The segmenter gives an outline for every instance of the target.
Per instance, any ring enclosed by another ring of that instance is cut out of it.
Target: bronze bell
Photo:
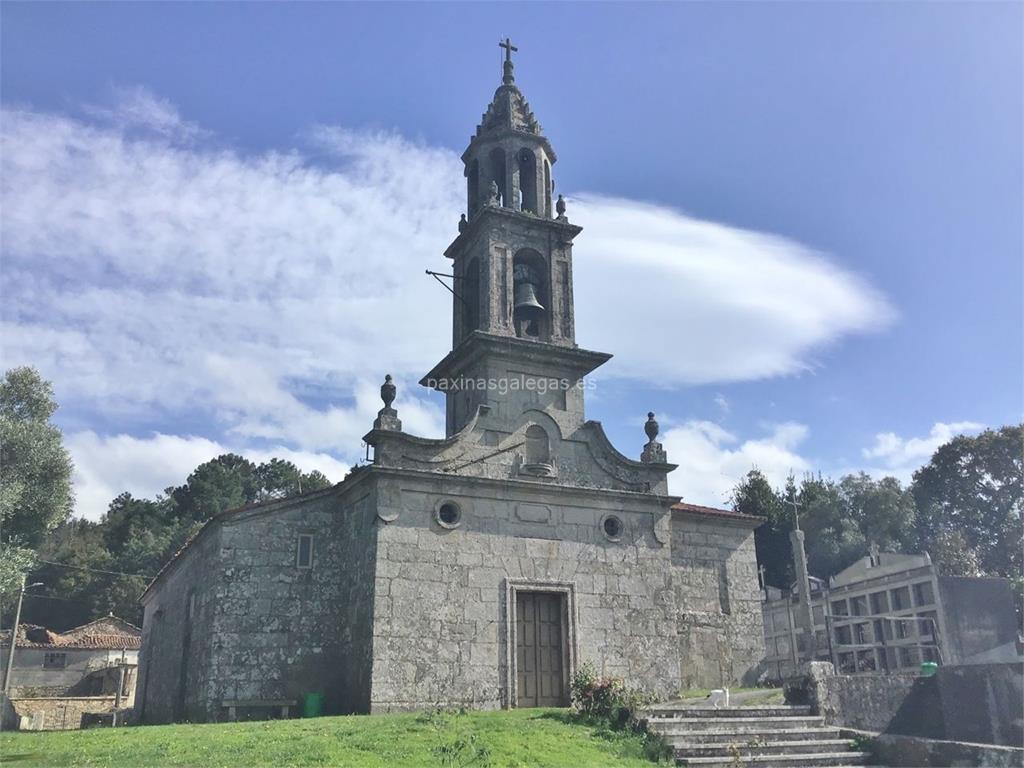
[[[520,282],[515,285],[514,295],[515,299],[514,309],[517,311],[524,311],[530,313],[543,312],[544,308],[537,298],[535,285],[527,282]]]

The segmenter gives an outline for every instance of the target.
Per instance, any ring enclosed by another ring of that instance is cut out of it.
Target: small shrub
[[[585,718],[604,721],[614,728],[634,727],[637,723],[637,715],[641,708],[650,703],[653,699],[641,690],[627,687],[622,679],[617,677],[599,677],[591,662],[583,662],[571,681],[571,694],[573,709]]]

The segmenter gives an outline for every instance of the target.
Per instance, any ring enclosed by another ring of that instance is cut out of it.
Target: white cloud
[[[202,437],[166,435],[158,433],[142,438],[125,435],[101,436],[91,431],[81,431],[66,436],[66,444],[75,464],[74,482],[77,514],[95,520],[105,513],[111,500],[126,490],[137,497],[151,498],[172,486],[180,485],[197,466],[222,454],[232,452],[242,455],[254,462],[261,463],[275,457],[292,462],[304,472],[319,470],[333,482],[341,481],[350,466],[326,454],[291,450],[283,445],[259,450],[233,448]]]
[[[441,252],[454,236],[464,199],[462,168],[455,151],[412,143],[398,135],[316,127],[306,136],[310,147],[249,155],[209,145],[201,128],[183,119],[174,105],[141,88],[119,90],[113,108],[89,108],[90,120],[6,108],[0,122],[4,301],[0,307],[3,365],[34,364],[54,382],[62,404],[78,424],[105,423],[116,433],[202,420],[221,445],[266,445],[354,461],[379,405],[377,389],[384,373],[393,373],[400,388],[396,405],[407,430],[432,437],[443,433],[443,412],[414,382],[450,348],[451,297],[423,274],[425,268],[445,268]],[[750,380],[813,368],[815,351],[847,334],[875,329],[893,316],[885,301],[862,281],[791,240],[698,220],[664,207],[586,194],[570,204],[569,216],[588,228],[578,241],[575,272],[580,342],[615,354],[610,373],[666,384]],[[170,481],[176,482],[215,446],[166,434],[149,442],[178,456]],[[127,488],[151,471],[123,461],[121,474],[93,481],[92,488]],[[754,451],[762,441],[752,441],[725,452]]]
[[[717,393],[714,398],[714,402],[722,414],[728,414],[731,410],[731,406],[729,401],[722,393]]]
[[[881,295],[864,281],[802,245],[782,237],[699,220],[669,208],[626,200],[587,195],[570,203],[569,214],[586,228],[579,240],[575,274],[578,336],[583,343],[616,353],[609,371],[620,376],[640,376],[661,382],[706,383],[755,380],[813,369],[815,352],[848,334],[880,329],[894,320],[894,312]]]
[[[976,433],[984,429],[985,425],[976,422],[965,421],[950,423],[937,422],[933,425],[928,435],[923,437],[902,437],[892,432],[875,434],[875,445],[862,450],[863,458],[881,462],[882,468],[871,470],[872,474],[891,474],[904,481],[908,481],[915,470],[927,463],[938,448],[958,435]]]
[[[143,86],[116,86],[112,92],[112,105],[107,106],[95,105],[88,105],[83,109],[91,118],[125,129],[141,129],[176,141],[188,141],[209,135],[196,124],[183,119],[175,105],[167,99],[158,96]]]
[[[663,439],[670,461],[680,466],[669,476],[670,490],[688,502],[716,506],[728,505],[733,489],[752,468],[758,468],[775,487],[782,487],[791,471],[798,476],[812,467],[811,463],[796,451],[807,438],[809,429],[803,424],[787,422],[766,426],[766,433],[763,437],[743,440],[714,423],[706,421],[690,421],[666,432]]]

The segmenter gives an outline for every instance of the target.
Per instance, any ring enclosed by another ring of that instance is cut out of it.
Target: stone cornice
[[[523,340],[512,336],[500,336],[476,330],[465,339],[420,380],[420,385],[444,391],[437,383],[443,380],[450,381],[462,376],[471,364],[482,357],[487,356],[524,363],[532,362],[566,370],[578,379],[588,374],[611,358],[611,354],[552,344],[544,342]]]
[[[502,219],[515,224],[546,230],[561,238],[570,241],[580,233],[583,228],[563,220],[549,218],[500,206],[491,205],[481,207],[477,213],[468,223],[468,227],[456,237],[443,253],[445,257],[452,259],[485,228],[492,228]]]

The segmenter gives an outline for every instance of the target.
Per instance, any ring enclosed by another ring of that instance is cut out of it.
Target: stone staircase
[[[851,741],[839,738],[839,727],[826,726],[821,717],[812,715],[810,707],[790,706],[762,706],[715,708],[704,706],[681,706],[665,705],[647,709],[645,718],[647,729],[664,737],[672,747],[677,765],[731,768],[742,766],[757,768],[802,768],[806,766],[865,766],[868,757],[866,753],[854,751]]]

